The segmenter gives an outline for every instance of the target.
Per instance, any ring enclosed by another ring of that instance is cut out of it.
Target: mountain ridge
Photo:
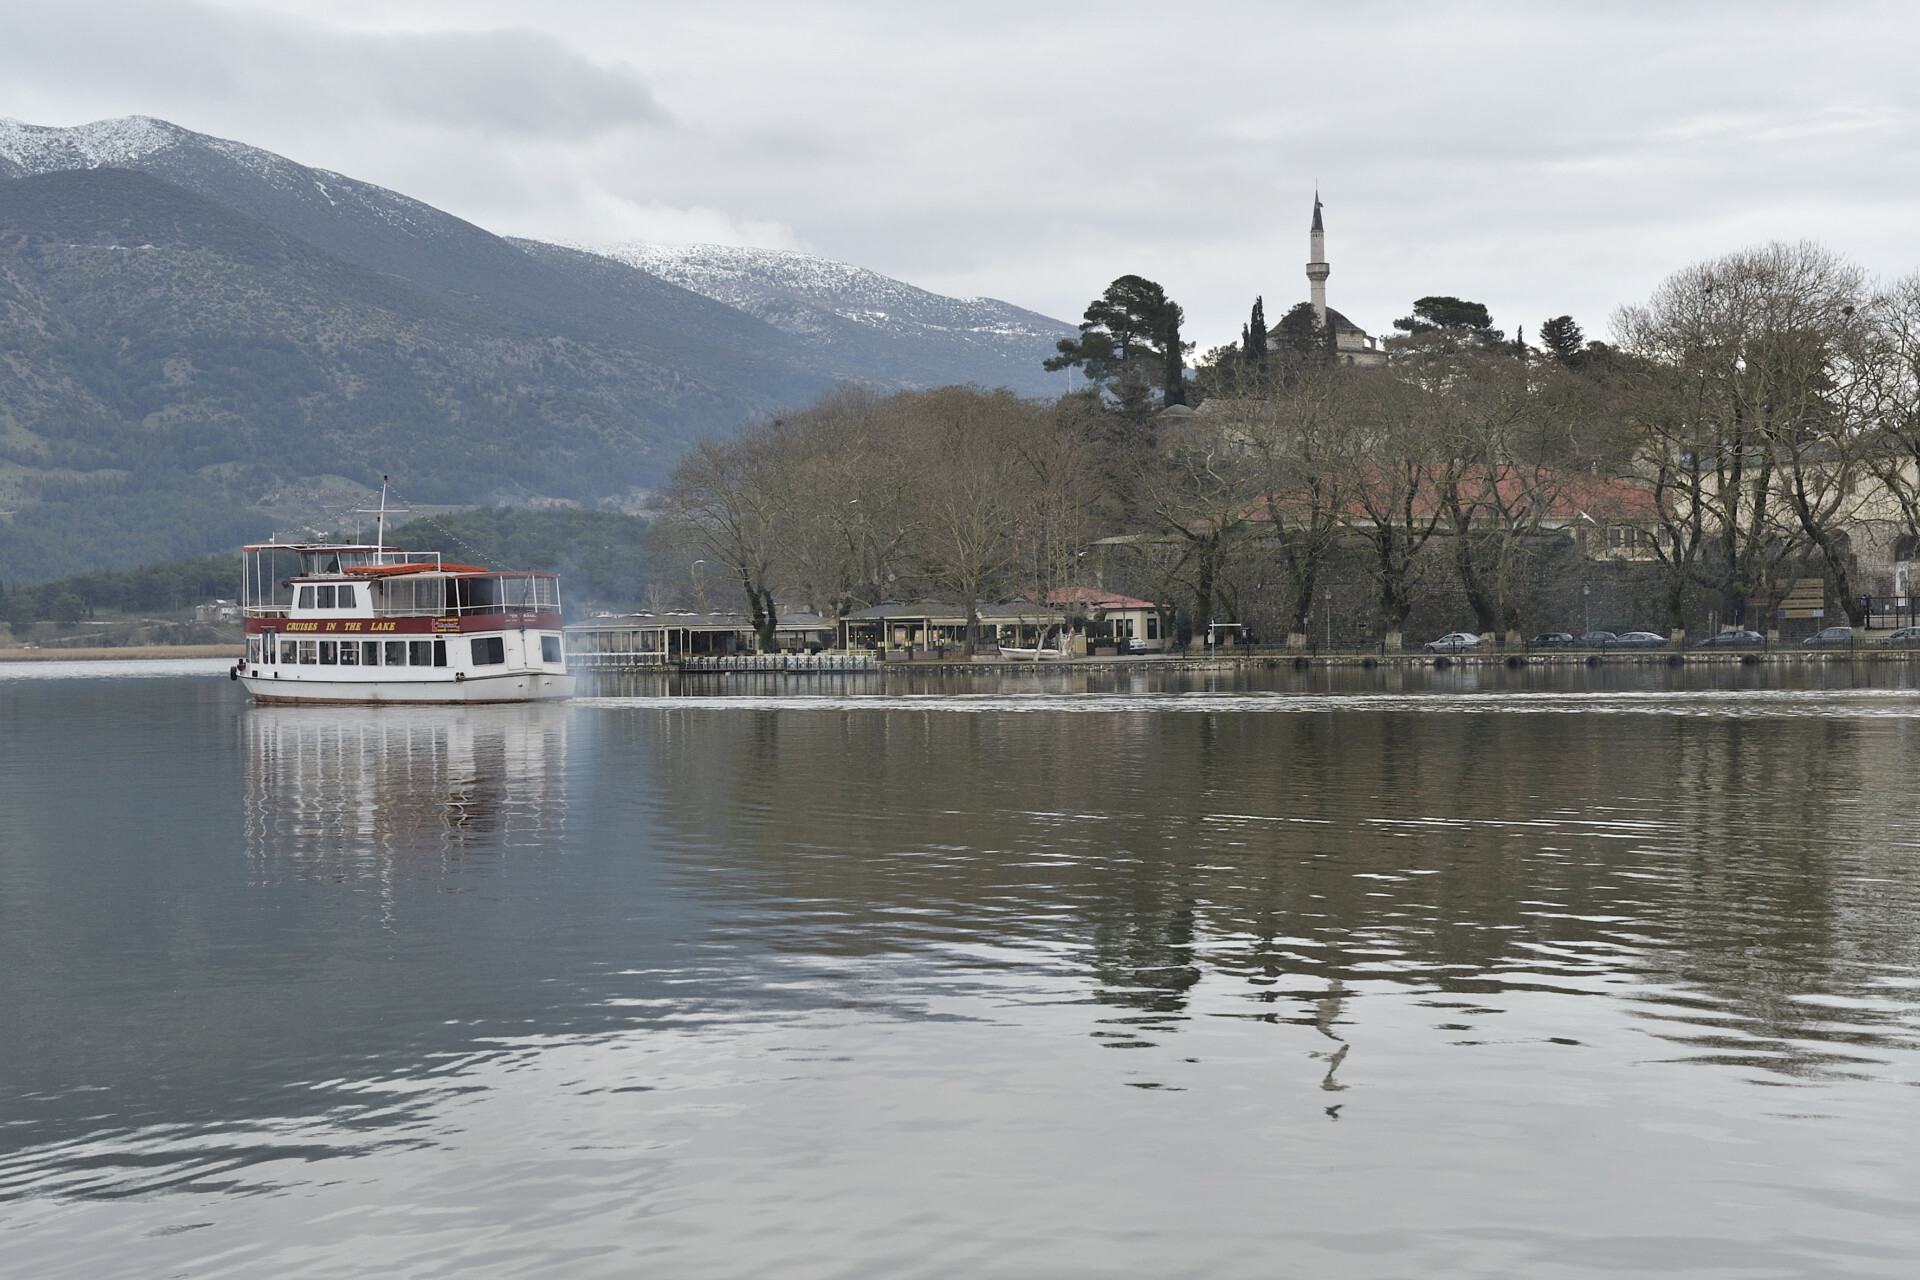
[[[1056,380],[1039,368],[1061,338],[1078,334],[1074,326],[996,299],[943,296],[860,266],[797,251],[708,244],[678,245],[636,242],[627,244],[570,246],[617,260],[759,318],[820,354],[832,366],[894,372],[896,386],[921,387],[968,381],[1008,386],[1025,395],[1056,394]],[[986,369],[1002,375],[997,381],[979,376]]]

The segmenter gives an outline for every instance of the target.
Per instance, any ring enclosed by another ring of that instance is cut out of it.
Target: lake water
[[[1907,666],[1770,669],[1280,673],[1265,679],[1044,672],[1006,681],[899,676],[631,685],[569,705],[458,710],[251,708],[220,665],[0,667],[0,1271],[23,1276],[1339,1277],[1920,1275],[1920,693]]]

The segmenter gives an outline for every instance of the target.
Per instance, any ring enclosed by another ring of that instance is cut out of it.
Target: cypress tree
[[[1268,357],[1268,332],[1264,316],[1263,297],[1257,296],[1253,304],[1249,324],[1243,328],[1243,352],[1250,367],[1264,366]]]
[[[1185,373],[1180,333],[1181,309],[1176,305],[1169,303],[1166,311],[1164,407],[1186,403]]]

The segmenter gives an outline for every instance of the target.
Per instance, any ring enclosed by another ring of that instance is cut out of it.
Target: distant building
[[[1117,593],[1087,587],[1060,588],[1048,594],[1046,600],[1048,605],[1086,617],[1094,639],[1124,649],[1135,639],[1142,641],[1146,651],[1158,652],[1168,647],[1160,623],[1160,612],[1155,603]]]
[[[1331,271],[1325,252],[1325,236],[1321,201],[1316,190],[1310,229],[1310,259],[1305,268],[1310,287],[1310,301],[1322,329],[1331,328],[1336,351],[1344,362],[1360,365],[1376,365],[1385,363],[1387,356],[1380,342],[1327,303],[1326,283]]]
[[[887,603],[847,614],[839,620],[839,647],[846,650],[913,651],[938,654],[965,644],[968,621],[966,607],[934,600]],[[981,645],[989,647],[1034,647],[1055,641],[1070,621],[1066,613],[1058,608],[1017,600],[1002,604],[984,604],[976,607]]]

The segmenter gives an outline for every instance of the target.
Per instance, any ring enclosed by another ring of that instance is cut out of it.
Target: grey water
[[[1124,672],[605,681],[577,703],[536,707],[255,709],[215,664],[0,665],[0,1273],[25,1276],[980,1276],[1910,1276],[1920,1272],[1920,693],[1908,666],[1165,675]]]

